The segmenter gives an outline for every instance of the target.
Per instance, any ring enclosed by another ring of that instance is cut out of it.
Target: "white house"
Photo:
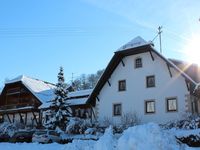
[[[163,123],[179,119],[187,112],[199,112],[199,103],[198,98],[193,95],[194,88],[197,84],[190,76],[185,73],[172,62],[155,50],[153,45],[151,42],[147,42],[140,37],[137,37],[123,46],[117,51],[115,53],[91,94],[87,102],[93,105],[95,108],[97,120],[101,123],[108,118],[116,124],[120,124],[122,115],[128,113],[136,113],[142,123],[150,122]]]

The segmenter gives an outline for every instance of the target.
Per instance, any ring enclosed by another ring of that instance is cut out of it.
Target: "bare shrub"
[[[123,130],[124,130],[130,127],[140,124],[140,120],[136,112],[126,112],[128,113],[124,113],[121,118],[121,126]]]
[[[120,123],[115,123],[112,118],[108,117],[104,117],[103,122],[102,120],[103,127],[102,127],[105,131],[105,128],[108,128],[109,126],[113,126],[114,133],[121,133],[126,129],[133,126],[140,124],[140,120],[136,112],[127,112],[129,113],[124,113],[121,117]]]
[[[104,123],[102,123],[103,127],[107,128],[108,127],[111,125],[113,126],[114,125],[113,120],[112,118],[108,117],[104,117],[102,122]]]

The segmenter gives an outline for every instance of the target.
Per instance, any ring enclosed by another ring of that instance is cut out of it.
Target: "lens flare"
[[[199,65],[200,65],[200,34],[193,34],[190,39],[191,40],[188,40],[185,44],[184,49],[183,47],[184,53],[188,62],[195,63]]]

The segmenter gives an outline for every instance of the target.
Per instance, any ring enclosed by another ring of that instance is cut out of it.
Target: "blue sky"
[[[200,37],[200,9],[200,0],[153,0],[100,0],[16,0],[0,0],[0,50],[1,54],[0,61],[1,66],[0,77],[0,85],[3,85],[5,79],[11,79],[21,74],[55,83],[57,80],[57,74],[60,66],[64,67],[66,81],[71,80],[71,74],[74,73],[75,78],[83,73],[95,73],[97,70],[105,68],[112,56],[114,51],[135,37],[139,35],[148,41],[153,39],[157,33],[157,29],[159,25],[163,26],[162,40],[163,44],[163,54],[167,57],[181,59],[187,59],[185,51],[183,52],[185,44],[190,42],[193,36]],[[158,38],[154,44],[158,50]]]

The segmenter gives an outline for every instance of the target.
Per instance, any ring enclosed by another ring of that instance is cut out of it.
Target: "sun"
[[[187,60],[186,61],[200,65],[200,34],[193,34],[189,40],[184,44],[184,49],[183,47],[184,53],[185,55]]]

